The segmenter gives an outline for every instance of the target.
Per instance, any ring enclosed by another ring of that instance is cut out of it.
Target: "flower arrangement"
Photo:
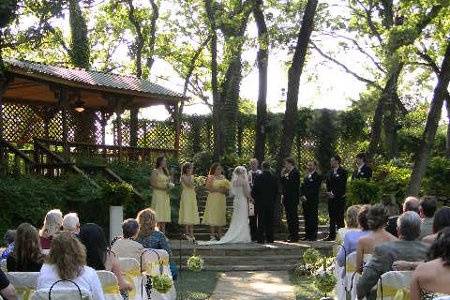
[[[194,272],[198,272],[202,270],[204,266],[204,261],[201,257],[194,254],[187,260],[187,266],[189,270]]]
[[[332,292],[337,282],[335,275],[331,272],[324,270],[325,271],[318,272],[314,278],[314,284],[317,288],[319,290],[325,294],[326,295],[331,292]]]
[[[230,189],[230,181],[226,180],[228,179],[222,179],[224,180],[220,180],[217,185],[220,188],[226,189],[226,190]]]
[[[319,251],[313,248],[308,248],[303,254],[303,260],[305,264],[310,266],[313,267],[317,265],[322,256]]]
[[[199,188],[205,186],[207,178],[204,176],[195,176],[193,179],[193,184],[195,188]]]
[[[172,278],[170,278],[167,274],[164,274],[160,275],[152,276],[152,287],[158,292],[162,294],[164,294],[168,292],[172,287],[173,281],[172,283]]]

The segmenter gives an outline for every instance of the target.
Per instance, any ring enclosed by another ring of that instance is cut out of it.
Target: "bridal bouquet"
[[[230,189],[230,182],[228,180],[224,179],[222,180],[220,180],[217,185],[220,188],[226,189],[226,190]]]
[[[202,270],[204,266],[204,261],[201,257],[194,254],[188,259],[187,264],[189,270],[194,272],[198,272]]]
[[[167,274],[164,274],[160,275],[152,276],[152,287],[158,292],[162,294],[164,294],[168,292],[172,287],[172,278],[170,278]]]

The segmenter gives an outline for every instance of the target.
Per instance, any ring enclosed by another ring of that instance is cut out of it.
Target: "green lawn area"
[[[177,287],[177,300],[205,300],[209,298],[214,290],[219,276],[219,272],[210,271],[194,272],[186,271],[181,272],[181,278],[178,278]]]
[[[294,289],[296,300],[317,300],[325,296],[325,295],[318,290],[315,286],[313,280],[312,276],[301,276],[299,277],[294,274],[294,272],[290,272],[290,282],[294,285]],[[326,295],[329,296],[334,296],[332,295]]]

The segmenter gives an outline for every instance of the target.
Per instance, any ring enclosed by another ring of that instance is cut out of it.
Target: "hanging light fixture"
[[[79,113],[81,113],[85,111],[84,101],[81,100],[80,95],[75,102],[74,105],[75,105],[74,110]]]

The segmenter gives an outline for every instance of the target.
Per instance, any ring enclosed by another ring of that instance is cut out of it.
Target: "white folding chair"
[[[143,274],[151,276],[154,275],[160,275],[165,274],[172,278],[172,274],[170,269],[169,260],[169,255],[166,250],[160,249],[145,249],[141,256],[141,269]],[[172,287],[167,293],[163,294],[160,293],[153,289],[149,298],[153,300],[176,300],[176,291],[174,282],[172,280]]]
[[[97,271],[97,274],[99,278],[105,298],[105,300],[121,300],[123,299],[120,293],[117,278],[114,274],[114,273],[107,271]]]
[[[84,300],[92,300],[92,296],[91,296],[90,292],[80,288],[77,283],[71,280],[58,280],[52,284],[52,286],[48,289],[42,289],[35,291],[31,299],[34,300],[79,300],[77,299]],[[64,286],[60,286],[61,283]]]
[[[132,285],[133,289],[129,292],[128,296],[130,300],[146,300],[147,297],[144,286],[146,281],[145,280],[145,276],[143,276],[141,270],[139,262],[133,258],[119,258],[119,263],[121,270],[124,275],[125,279],[128,283]]]
[[[377,299],[388,300],[406,300],[410,299],[410,287],[412,275],[412,271],[390,271],[382,275],[378,283],[377,292]]]
[[[11,284],[15,287],[17,295],[19,300],[29,300],[36,289],[37,281],[38,275],[39,277],[39,272],[7,272],[6,275]]]
[[[6,259],[2,259],[4,260],[0,260],[0,268],[5,274],[7,271],[7,263]]]

